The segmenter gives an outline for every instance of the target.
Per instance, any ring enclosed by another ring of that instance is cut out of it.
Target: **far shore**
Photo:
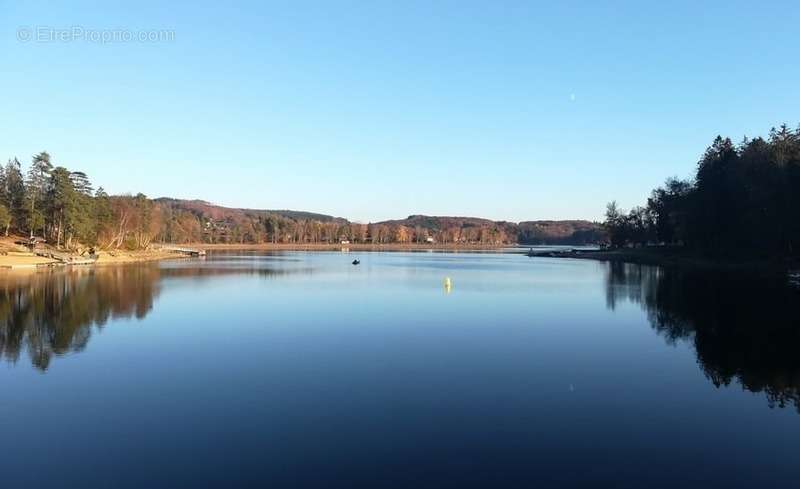
[[[98,251],[91,260],[87,255],[68,255],[75,263],[37,255],[19,246],[10,247],[4,242],[5,248],[0,255],[0,269],[33,270],[46,267],[111,265],[186,258],[183,254],[160,248],[171,246],[195,250],[212,251],[315,251],[396,252],[400,251],[429,252],[458,252],[503,251],[543,258],[580,259],[685,268],[775,272],[800,267],[800,263],[777,259],[760,258],[740,260],[704,256],[678,247],[630,248],[618,249],[582,249],[578,247],[559,250],[538,250],[530,245],[510,244],[471,244],[409,243],[399,244],[327,243],[301,244],[279,243],[247,244],[216,244],[200,243],[175,245],[155,244],[148,250],[124,250]]]
[[[110,265],[187,258],[182,254],[160,249],[163,246],[174,246],[182,248],[211,251],[338,251],[344,249],[355,251],[462,251],[498,250],[515,245],[449,244],[384,244],[380,245],[366,244],[317,243],[313,244],[215,244],[201,243],[172,245],[155,243],[147,250],[122,250],[98,251],[95,259],[89,259],[88,255],[70,254],[75,263],[71,263],[35,254],[23,247],[13,243],[21,237],[1,239],[3,249],[0,258],[0,269],[23,270],[33,270],[46,267]]]
[[[445,244],[435,243],[399,243],[377,244],[353,243],[346,244],[342,243],[303,243],[299,244],[285,243],[239,244],[219,244],[198,243],[194,244],[179,245],[184,247],[200,249],[209,251],[222,250],[229,250],[234,251],[239,250],[268,251],[272,250],[281,251],[340,251],[344,249],[355,251],[450,251],[499,250],[518,246],[513,244],[459,244],[449,243]]]

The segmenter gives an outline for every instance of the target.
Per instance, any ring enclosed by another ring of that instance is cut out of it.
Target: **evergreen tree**
[[[27,199],[28,223],[31,237],[40,229],[42,235],[46,234],[46,227],[45,210],[43,202],[47,196],[50,174],[53,168],[50,159],[50,154],[44,151],[32,157],[32,163],[28,173],[28,179],[26,183],[27,191],[26,195]]]
[[[11,215],[8,209],[4,204],[0,204],[0,229],[4,230],[5,237],[9,235],[9,230],[11,222]]]
[[[21,232],[27,220],[25,204],[25,198],[26,192],[20,163],[17,158],[9,159],[3,173],[2,187],[0,189],[4,205],[7,207],[11,218],[9,223],[9,227]]]
[[[79,171],[75,171],[70,173],[70,179],[75,190],[80,193],[89,196],[91,196],[93,192],[92,186],[88,177],[84,172]]]
[[[109,195],[104,191],[103,187],[99,187],[95,193],[92,204],[92,215],[94,228],[92,232],[94,240],[87,244],[96,244],[99,240],[103,233],[113,227],[114,216],[112,206]]]
[[[61,246],[62,241],[71,242],[76,226],[80,221],[80,216],[77,195],[70,179],[70,173],[66,168],[58,167],[51,171],[46,202],[50,213],[51,233],[55,235],[56,245]]]

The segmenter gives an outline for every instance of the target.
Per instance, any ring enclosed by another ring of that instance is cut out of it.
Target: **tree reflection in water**
[[[784,275],[753,275],[734,272],[689,271],[620,263],[608,263],[606,284],[607,306],[613,310],[620,301],[627,300],[639,304],[647,313],[650,325],[672,345],[679,340],[692,342],[699,363],[705,374],[717,387],[728,386],[734,379],[747,391],[765,393],[770,407],[793,405],[800,411],[800,307],[800,291],[789,283]]]
[[[159,291],[160,269],[156,266],[104,267],[66,271],[50,270],[21,275],[9,274],[0,283],[0,356],[12,362],[17,362],[22,350],[27,350],[35,367],[42,370],[47,369],[53,356],[83,350],[89,341],[93,327],[103,327],[109,319],[128,317],[143,318],[152,308]]]
[[[114,266],[66,270],[44,270],[31,273],[8,273],[0,277],[0,357],[15,364],[26,349],[33,365],[42,371],[47,370],[54,355],[60,355],[83,350],[88,343],[94,327],[101,328],[111,319],[136,317],[142,319],[151,311],[160,291],[162,279],[172,277],[199,280],[221,275],[240,274],[255,274],[268,277],[286,274],[288,270],[276,270],[262,267],[242,266],[235,264],[219,266],[196,266],[191,263],[186,266],[180,263],[167,265],[151,263],[127,266]],[[308,269],[296,268],[290,273],[310,273]]]
[[[800,411],[800,310],[800,291],[781,276],[752,276],[739,273],[677,270],[611,262],[608,266],[606,283],[607,305],[612,310],[623,300],[639,304],[647,313],[651,325],[670,345],[680,341],[691,342],[703,372],[717,386],[729,386],[733,380],[749,391],[765,393],[770,406],[794,406]],[[250,263],[231,262],[198,266],[190,264],[121,266],[70,270],[49,270],[26,274],[7,273],[0,280],[0,357],[15,363],[26,350],[35,368],[47,370],[54,355],[80,351],[86,347],[94,328],[101,328],[111,320],[131,317],[142,318],[152,310],[164,279],[170,277],[197,280],[231,274],[255,274],[267,277],[289,274],[311,274],[311,269],[299,267],[276,268]]]

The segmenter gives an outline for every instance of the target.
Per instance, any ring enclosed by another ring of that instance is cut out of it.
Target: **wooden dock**
[[[161,245],[156,248],[164,251],[171,252],[185,255],[193,257],[202,257],[206,255],[206,251],[201,249],[196,249],[174,246],[169,246]]]

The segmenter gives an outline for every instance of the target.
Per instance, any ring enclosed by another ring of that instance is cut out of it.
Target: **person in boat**
[[[357,259],[353,260],[352,264],[355,265],[361,264],[359,263],[361,262]]]

